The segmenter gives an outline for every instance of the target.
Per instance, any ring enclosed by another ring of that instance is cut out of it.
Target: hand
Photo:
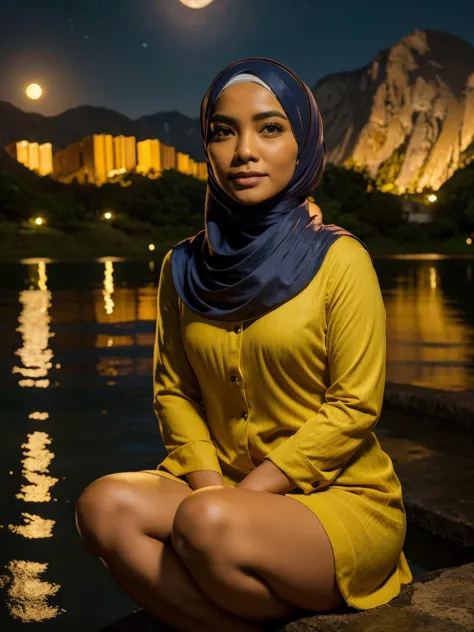
[[[242,480],[236,486],[257,491],[265,491],[269,493],[284,494],[292,490],[297,488],[297,484],[286,476],[278,467],[268,460],[264,460],[260,465],[251,472]]]

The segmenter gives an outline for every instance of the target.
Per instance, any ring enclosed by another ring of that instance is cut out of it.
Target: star
[[[146,42],[142,42],[142,46],[143,48],[147,48],[148,47],[148,43]]]

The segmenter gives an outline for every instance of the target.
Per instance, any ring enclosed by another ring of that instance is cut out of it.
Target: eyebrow
[[[278,117],[288,121],[288,119],[285,115],[280,112],[275,110],[270,110],[272,111],[267,111],[258,113],[252,116],[252,120],[256,121],[272,117]],[[216,113],[211,116],[210,122],[223,121],[221,122],[235,123],[238,121],[232,117],[222,114]]]

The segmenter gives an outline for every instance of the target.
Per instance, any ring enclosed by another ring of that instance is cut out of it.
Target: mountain
[[[133,135],[139,140],[150,138],[159,138],[163,143],[173,146],[179,151],[188,154],[197,161],[204,161],[200,137],[200,126],[199,119],[192,119],[176,111],[153,114],[133,120],[113,110],[102,107],[88,106],[79,106],[54,116],[46,116],[36,113],[25,112],[5,101],[0,101],[0,146],[4,147],[14,141],[23,140],[52,143],[54,150],[62,149],[68,145],[94,133],[103,133],[115,135]]]
[[[416,30],[392,47],[381,52],[363,69],[326,76],[317,83],[312,90],[323,116],[329,161],[338,164],[348,163],[365,166],[374,179],[378,173],[378,184],[382,189],[397,192],[438,189],[460,165],[460,156],[468,150],[474,139],[474,47],[458,37],[440,31]]]
[[[421,191],[426,188],[436,190],[461,166],[474,158],[474,47],[458,37],[441,31],[416,30],[388,49],[379,52],[371,62],[361,69],[329,75],[318,81],[312,90],[323,116],[329,161],[337,165],[343,164],[366,167],[380,189],[396,193]],[[56,150],[93,133],[135,135],[137,139],[156,138],[199,161],[205,160],[201,144],[199,118],[192,119],[175,111],[158,113],[133,120],[106,107],[80,106],[51,117],[24,112],[9,103],[0,101],[0,147],[21,139],[42,142],[51,141]]]

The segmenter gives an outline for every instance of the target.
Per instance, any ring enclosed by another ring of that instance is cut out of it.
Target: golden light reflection
[[[52,537],[55,521],[53,520],[44,519],[39,516],[26,513],[22,513],[25,523],[24,525],[8,525],[8,528],[14,533],[22,536],[28,539],[40,539]]]
[[[19,318],[19,327],[15,330],[22,334],[23,346],[14,353],[21,359],[21,366],[15,366],[11,369],[13,374],[19,374],[24,377],[17,383],[22,387],[48,388],[51,384],[47,374],[52,367],[53,352],[49,347],[49,339],[55,335],[49,331],[51,319],[49,312],[51,305],[51,293],[47,288],[46,262],[40,260],[36,265],[35,274],[30,274],[30,281],[36,285],[38,289],[31,289],[20,291],[19,299],[22,309]]]
[[[47,598],[56,594],[61,586],[40,580],[40,576],[47,570],[49,564],[19,560],[12,560],[7,567],[14,578],[7,592],[8,596],[6,602],[11,616],[25,623],[41,622],[56,617],[61,610],[57,607],[48,605]]]
[[[16,496],[17,499],[21,499],[27,502],[51,502],[50,488],[56,484],[59,479],[52,477],[48,475],[49,467],[54,455],[46,446],[52,443],[47,433],[36,431],[28,435],[28,442],[21,447],[25,449],[23,453],[25,457],[22,461],[23,466],[22,473],[30,485],[21,485],[21,491]]]
[[[29,419],[40,420],[45,420],[49,418],[49,413],[36,411],[37,412],[30,413],[28,416]]]
[[[133,360],[129,358],[100,358],[97,364],[97,371],[99,375],[106,377],[111,377],[133,375]]]
[[[137,316],[139,321],[156,321],[157,309],[157,287],[150,286],[146,287],[138,288],[138,303]]]
[[[106,334],[97,334],[95,342],[95,347],[98,348],[125,347],[134,346],[135,342],[135,337],[130,335],[115,335],[112,337]]]
[[[40,261],[39,263],[38,261],[38,289],[45,292],[47,291],[47,280],[46,265],[44,261]]]
[[[466,367],[471,364],[470,351],[471,329],[462,316],[444,294],[438,268],[431,263],[434,257],[420,262],[415,270],[406,275],[400,275],[396,280],[396,287],[389,292],[383,293],[387,316],[387,381],[410,384],[455,391],[473,388],[472,377]]]
[[[114,309],[114,302],[112,296],[114,293],[114,285],[113,274],[114,270],[112,261],[106,261],[104,265],[104,286],[103,290],[104,302],[105,310],[108,315],[112,314]]]

